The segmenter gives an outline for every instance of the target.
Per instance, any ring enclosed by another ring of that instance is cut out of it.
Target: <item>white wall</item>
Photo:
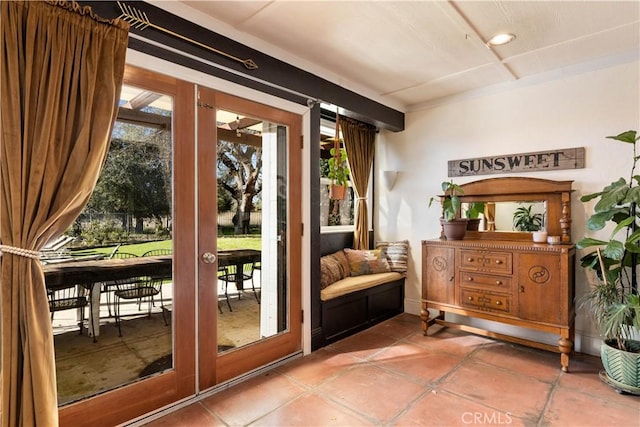
[[[429,197],[441,193],[440,184],[447,178],[447,160],[537,151],[561,148],[586,147],[586,168],[580,169],[522,174],[517,175],[559,180],[574,180],[572,202],[572,235],[574,243],[584,235],[586,219],[592,211],[592,205],[584,206],[579,200],[581,195],[595,192],[621,176],[628,180],[632,159],[632,146],[604,138],[631,129],[640,130],[640,67],[637,58],[605,69],[562,76],[553,80],[523,82],[482,95],[458,99],[406,115],[406,130],[398,133],[381,131],[378,141],[376,161],[376,181],[381,184],[383,170],[400,170],[394,189],[389,192],[384,185],[376,185],[375,226],[377,240],[410,240],[410,267],[407,280],[405,310],[419,315],[421,287],[421,240],[439,236],[439,206],[427,208]],[[588,318],[581,310],[577,318],[576,350],[598,355],[599,340]],[[587,287],[585,274],[577,262],[576,273],[576,293],[581,296]],[[454,178],[459,183],[503,175]],[[529,331],[509,329],[513,333],[530,336]],[[584,254],[577,251],[577,261]]]

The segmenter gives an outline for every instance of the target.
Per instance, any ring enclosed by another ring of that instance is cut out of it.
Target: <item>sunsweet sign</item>
[[[448,177],[484,175],[508,173],[517,173],[569,169],[577,169],[585,167],[585,150],[583,146],[576,148],[571,148],[555,150],[493,156],[492,157],[472,158],[448,161]]]

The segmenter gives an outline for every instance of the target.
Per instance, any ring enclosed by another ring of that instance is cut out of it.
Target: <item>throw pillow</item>
[[[395,272],[406,273],[408,266],[408,253],[409,243],[407,239],[402,241],[394,242],[376,242],[376,249],[382,249],[390,266],[390,270]]]
[[[320,262],[320,270],[321,274],[320,283],[321,289],[323,289],[339,280],[349,276],[349,265],[344,252],[341,250],[331,254],[321,257]]]
[[[355,250],[346,248],[344,251],[349,264],[350,272],[350,276],[356,276],[368,274],[372,274],[385,272],[389,272],[390,268],[387,260],[382,251],[383,250]]]

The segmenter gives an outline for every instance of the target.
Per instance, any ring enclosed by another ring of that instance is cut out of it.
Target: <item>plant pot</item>
[[[533,233],[532,231],[532,236],[533,242],[540,243],[546,243],[547,241],[548,233],[545,231],[534,231]]]
[[[626,346],[630,351],[624,351],[617,348],[615,340],[606,340],[601,345],[601,359],[608,377],[611,381],[613,387],[622,391],[630,392],[635,394],[640,393],[640,341],[630,340],[625,341]]]
[[[478,231],[480,222],[481,222],[481,218],[469,218],[467,224],[467,228],[465,228],[469,231]]]
[[[443,228],[443,232],[447,240],[462,240],[466,233],[467,229],[467,225],[468,219],[464,218],[447,221],[441,219],[441,223]]]
[[[329,195],[331,199],[341,200],[345,199],[346,193],[346,186],[342,186],[334,184],[331,184],[329,191]]]

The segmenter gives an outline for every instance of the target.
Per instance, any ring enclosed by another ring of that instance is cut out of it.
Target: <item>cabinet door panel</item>
[[[561,310],[562,306],[560,294],[561,285],[560,280],[561,269],[559,256],[524,253],[519,255],[518,288],[518,304],[519,316],[523,319],[555,324],[560,323],[562,316]]]
[[[446,304],[455,304],[455,251],[453,248],[433,247],[425,247],[423,271],[423,275],[427,280],[427,286],[423,290],[423,299],[432,302],[436,302]]]

